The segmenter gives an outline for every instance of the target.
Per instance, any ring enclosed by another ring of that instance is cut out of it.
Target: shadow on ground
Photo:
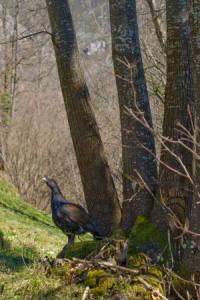
[[[39,254],[37,252],[35,248],[27,247],[12,247],[12,246],[9,241],[5,240],[3,242],[3,247],[0,248],[0,272],[7,272],[18,271],[25,267],[26,266],[30,266],[33,262],[39,258]]]

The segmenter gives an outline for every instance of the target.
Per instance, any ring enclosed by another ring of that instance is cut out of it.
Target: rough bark
[[[88,209],[93,219],[96,223],[102,235],[109,235],[113,229],[119,225],[121,214],[118,198],[114,184],[105,155],[97,124],[90,103],[90,97],[79,59],[77,44],[72,18],[68,1],[58,0],[53,1],[46,0],[53,36],[53,40],[59,76],[70,128],[79,168]]]
[[[191,122],[193,118],[193,107],[194,103],[192,75],[191,70],[191,48],[188,15],[188,4],[186,0],[166,0],[167,32],[167,79],[165,95],[163,131],[163,136],[175,141],[182,140],[188,147],[192,148],[192,143],[184,141],[185,136],[178,131],[178,124],[182,124],[192,135],[192,129]],[[161,197],[165,204],[172,209],[183,224],[189,218],[193,194],[191,185],[189,179],[183,176],[161,164],[159,177],[161,188]],[[163,139],[164,145],[161,150],[161,159],[165,164],[186,175],[186,173],[179,160],[180,159],[190,175],[192,175],[192,168],[193,158],[191,153],[182,146],[175,143],[171,143]],[[155,216],[156,221],[162,227],[163,221],[158,212]],[[177,160],[170,152],[177,154]],[[168,147],[169,151],[165,148]]]
[[[151,193],[155,193],[156,179],[156,163],[152,155],[155,155],[155,146],[153,136],[150,131],[132,116],[126,112],[127,108],[133,111],[143,123],[143,116],[147,122],[149,127],[152,128],[152,122],[148,96],[144,73],[139,40],[136,7],[135,1],[125,0],[110,0],[110,12],[112,39],[112,54],[119,100],[121,127],[122,145],[123,181],[123,206],[122,227],[126,230],[130,230],[135,220],[138,215],[144,215],[149,216],[153,205],[153,198]],[[143,146],[145,146],[151,153],[147,152]]]
[[[195,152],[200,155],[200,119],[200,72],[200,4],[199,0],[189,0],[190,7],[190,27],[192,43],[192,69],[194,86],[195,104],[195,139],[197,143],[194,148]],[[195,233],[200,234],[200,163],[198,158],[195,162],[193,172],[194,172],[195,186],[194,196],[193,201],[190,219],[190,224],[189,229]],[[190,235],[189,238],[190,242],[193,242],[197,247],[197,253],[186,253],[185,258],[185,263],[194,271],[199,271],[200,267],[200,238],[194,235]]]

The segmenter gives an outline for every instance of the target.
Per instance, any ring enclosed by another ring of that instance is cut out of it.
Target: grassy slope
[[[51,216],[39,211],[23,201],[16,192],[12,185],[8,182],[6,178],[0,178],[0,232],[4,235],[5,243],[3,249],[0,248],[0,299],[46,299],[45,293],[49,294],[49,290],[60,289],[62,282],[57,278],[47,280],[43,272],[38,271],[38,261],[46,256],[54,257],[62,248],[66,242],[66,236],[52,224]],[[53,296],[54,300],[62,297],[62,289]],[[65,291],[65,296],[69,291]],[[47,299],[52,299],[48,295]],[[45,294],[40,296],[41,292]]]
[[[54,257],[62,248],[66,241],[65,235],[53,225],[50,216],[32,207],[21,199],[7,179],[0,176],[0,236],[3,232],[5,242],[2,248],[0,240],[0,299],[15,299],[19,300],[30,299],[58,299],[81,300],[87,284],[91,287],[94,295],[91,299],[99,300],[102,299],[119,299],[107,296],[111,293],[121,293],[127,295],[127,299],[143,300],[144,299],[152,299],[151,293],[147,293],[143,285],[134,283],[130,284],[127,280],[127,276],[122,279],[119,284],[113,276],[108,274],[105,277],[105,271],[101,270],[92,270],[81,275],[80,267],[76,268],[67,266],[55,267],[49,265],[49,260],[44,260],[45,256]],[[72,256],[85,257],[87,252],[94,252],[93,247],[102,247],[101,243],[97,242],[97,245],[90,242],[81,242],[76,244],[72,250]],[[76,284],[72,279],[75,273],[83,280],[81,284]],[[156,269],[156,286],[162,279],[160,271]],[[152,233],[148,231],[144,237],[145,241]],[[89,235],[85,235],[84,240],[90,239]],[[141,238],[140,225],[137,230]],[[130,256],[130,263],[135,265],[133,256],[133,263]],[[134,236],[134,245],[137,241]],[[70,257],[70,250],[67,256]],[[141,261],[142,266],[144,261]],[[102,277],[100,281],[99,276]],[[150,279],[152,284],[152,277]]]

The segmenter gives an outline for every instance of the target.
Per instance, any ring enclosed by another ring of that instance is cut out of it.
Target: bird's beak
[[[47,181],[46,177],[43,177],[42,180],[46,182],[47,182]]]

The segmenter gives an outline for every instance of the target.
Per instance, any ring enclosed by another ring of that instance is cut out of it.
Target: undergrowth
[[[166,242],[155,227],[143,217],[139,217],[131,233],[128,238],[129,244],[126,267],[119,266],[117,243],[125,238],[120,230],[112,238],[101,241],[93,241],[89,235],[82,236],[68,251],[65,259],[55,259],[57,255],[66,243],[66,236],[52,224],[51,216],[36,209],[21,199],[12,185],[3,176],[0,180],[0,299],[14,299],[18,300],[31,299],[58,299],[81,300],[87,288],[89,292],[87,299],[108,299],[117,300],[121,299],[152,300],[164,299],[168,286],[167,278],[162,266],[166,259],[163,250],[166,246]],[[176,277],[174,281],[176,288],[180,286],[179,281]],[[179,298],[171,297],[170,300]]]

